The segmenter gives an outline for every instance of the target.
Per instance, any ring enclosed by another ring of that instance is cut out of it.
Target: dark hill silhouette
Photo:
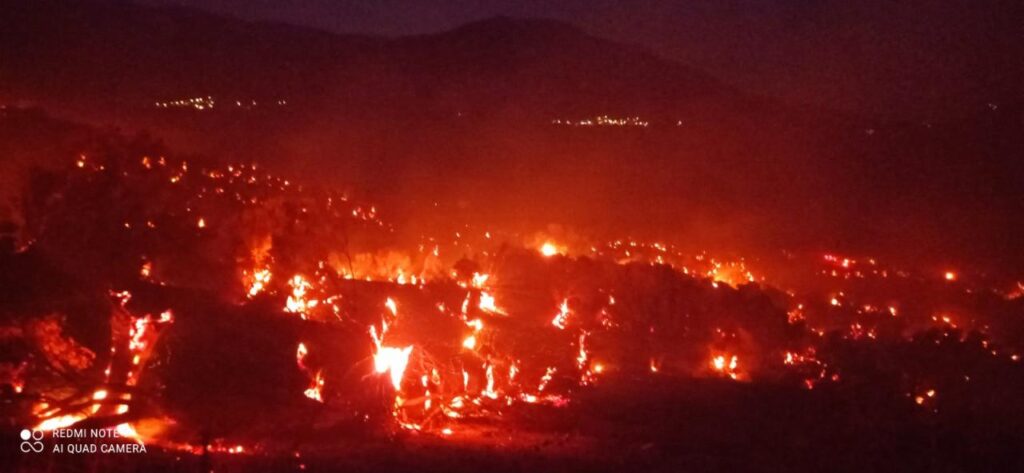
[[[59,2],[44,0],[37,2],[5,1],[0,40],[9,48],[3,65],[6,85],[35,98],[147,105],[157,99],[194,95],[282,97],[321,104],[330,96],[344,104],[400,102],[408,110],[409,100],[441,110],[481,111],[514,109],[549,116],[554,113],[638,113],[674,116],[700,102],[736,103],[742,96],[702,73],[656,57],[642,49],[595,38],[567,24],[548,20],[517,20],[501,17],[470,24],[443,34],[394,39],[339,35],[277,24],[241,22],[183,8],[147,8],[120,2],[87,1]]]

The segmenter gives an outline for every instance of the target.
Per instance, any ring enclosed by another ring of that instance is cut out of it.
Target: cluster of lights
[[[214,109],[215,105],[227,103],[229,107],[248,109],[256,108],[260,104],[254,99],[238,100],[223,102],[219,102],[212,96],[201,96],[164,101],[159,101],[154,103],[155,107],[165,109],[190,109],[202,111]],[[280,99],[275,101],[265,102],[275,106],[284,106],[288,105],[287,100]]]
[[[595,117],[576,120],[566,119],[554,119],[551,123],[555,125],[588,127],[593,126],[639,127],[646,128],[651,123],[637,116],[629,117],[613,117],[606,115],[601,115]]]

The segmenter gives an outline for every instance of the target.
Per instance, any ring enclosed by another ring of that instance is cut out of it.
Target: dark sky
[[[1024,2],[1001,0],[890,1],[880,0],[695,0],[684,1],[538,0],[136,0],[145,4],[190,6],[244,19],[276,21],[319,28],[335,32],[398,35],[435,32],[494,15],[553,18],[568,21],[598,36],[645,45],[660,54],[703,69],[745,89],[790,100],[861,112],[925,118],[937,115],[975,113],[992,103],[1000,104],[1021,99],[1024,70]]]

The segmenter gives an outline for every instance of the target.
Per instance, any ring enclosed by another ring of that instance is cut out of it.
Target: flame
[[[114,428],[118,435],[124,438],[129,438],[141,443],[141,437],[132,424],[128,423],[121,423]]]
[[[563,250],[553,242],[547,241],[542,244],[539,251],[543,256],[547,257],[551,257],[556,255],[563,254]]]
[[[317,371],[314,376],[311,386],[304,391],[304,395],[308,398],[323,403],[322,391],[324,384],[324,380],[320,371]]]
[[[483,274],[474,272],[472,278],[472,286],[478,288],[483,288],[485,283],[489,278],[489,274]]]
[[[413,347],[412,345],[402,348],[380,346],[374,356],[374,361],[375,371],[379,374],[389,373],[392,384],[396,390],[400,390],[402,381]]]
[[[251,282],[247,293],[249,298],[254,297],[265,290],[271,278],[271,272],[269,268],[264,268],[253,273]]]
[[[307,299],[307,293],[313,286],[301,275],[295,275],[288,283],[292,288],[292,293],[287,299],[284,311],[299,314],[301,318],[305,320],[308,316],[308,311],[318,305],[319,301],[315,299]]]
[[[561,330],[565,329],[567,320],[569,315],[569,311],[568,300],[566,299],[559,305],[559,311],[552,320],[552,325]]]
[[[479,308],[486,312],[498,314],[505,315],[505,312],[497,307],[496,305],[494,296],[486,292],[481,292],[480,297]]]
[[[712,358],[711,362],[711,366],[714,371],[720,374],[728,377],[734,380],[739,380],[744,376],[738,371],[739,361],[737,355],[717,355]]]
[[[372,325],[369,330],[375,345],[376,349],[374,356],[374,368],[376,373],[380,374],[389,373],[392,384],[396,391],[400,391],[403,377],[413,348],[412,344],[403,348],[393,347],[383,345],[383,336],[387,329],[387,324],[382,324],[382,332],[379,337],[375,328]],[[389,297],[388,301],[394,303]]]
[[[495,380],[493,370],[493,365],[489,363],[486,366],[486,370],[485,372],[487,381],[485,389],[480,393],[484,396],[493,399],[498,399],[498,394],[495,390]]]
[[[311,386],[304,391],[304,395],[308,398],[319,402],[323,402],[322,391],[325,382],[322,376],[322,372],[318,370],[311,378]],[[296,351],[296,361],[299,368],[304,372],[309,373],[310,370],[306,364],[306,358],[309,352],[305,344],[300,341]]]
[[[87,415],[77,414],[71,414],[69,415],[64,415],[43,420],[42,422],[33,427],[33,430],[42,431],[51,431],[68,427],[73,425],[87,418]]]

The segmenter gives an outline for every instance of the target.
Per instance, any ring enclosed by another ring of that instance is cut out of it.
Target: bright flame
[[[248,292],[248,296],[251,298],[265,290],[271,278],[271,273],[269,269],[265,268],[266,269],[259,270],[254,273],[252,279]]]
[[[318,371],[314,376],[311,386],[304,391],[304,395],[308,398],[323,403],[322,390],[324,384],[324,380],[321,372]]]
[[[496,306],[495,299],[492,295],[486,292],[481,292],[480,297],[479,308],[487,312],[493,313],[500,314],[504,315],[504,312]]]
[[[297,313],[306,320],[307,312],[318,305],[319,301],[315,299],[307,299],[307,293],[313,286],[302,275],[296,275],[288,282],[292,289],[292,294],[287,298],[286,303],[285,311],[292,313]]]
[[[34,430],[43,431],[50,431],[68,427],[86,418],[86,416],[79,414],[74,415],[67,415],[46,419],[32,429]]]
[[[375,371],[379,374],[390,373],[390,377],[392,384],[396,390],[400,389],[403,376],[413,347],[411,345],[404,348],[388,347],[383,346],[379,347],[377,352],[374,356]]]
[[[382,328],[382,332],[379,337],[375,328],[372,325],[369,330],[372,338],[376,347],[376,352],[374,355],[374,361],[375,371],[379,374],[389,373],[393,385],[396,391],[401,390],[401,384],[413,347],[412,345],[402,348],[383,346],[383,336],[387,329],[386,323]],[[388,301],[393,303],[389,297]]]
[[[541,254],[546,257],[551,257],[561,253],[559,249],[554,243],[550,242],[546,242],[542,244],[540,250]]]
[[[568,302],[566,298],[560,305],[558,314],[554,317],[552,321],[552,325],[559,329],[564,330],[566,326],[566,323],[569,315],[569,311]]]
[[[734,355],[729,356],[725,355],[718,355],[714,357],[713,356],[711,364],[714,370],[734,380],[740,379],[741,375],[737,370],[738,366],[738,357]]]

